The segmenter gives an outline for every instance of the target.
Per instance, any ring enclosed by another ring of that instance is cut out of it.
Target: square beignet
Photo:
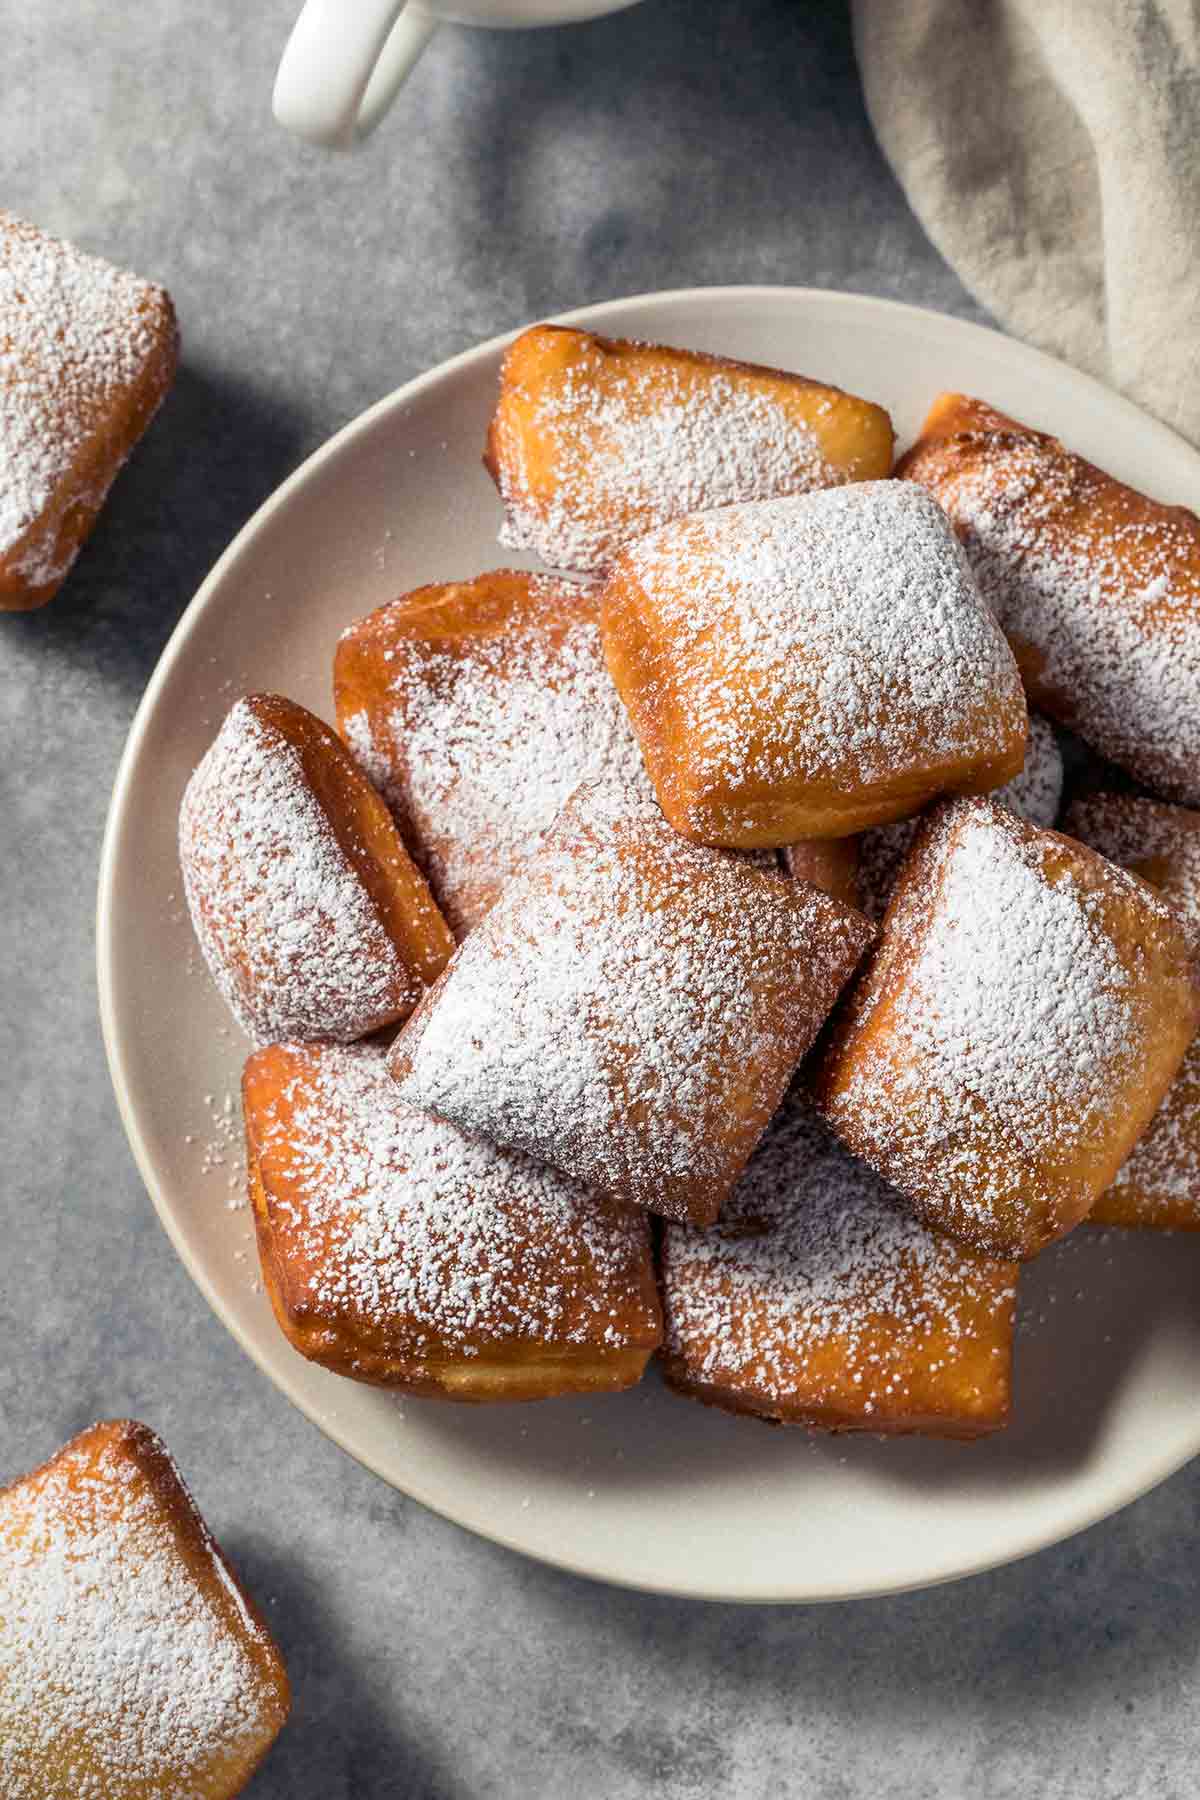
[[[178,853],[194,929],[211,974],[239,1024],[257,1044],[279,1037],[353,1039],[406,1017],[452,955],[453,938],[420,873],[405,850],[386,806],[334,732],[303,707],[280,696],[259,694],[237,701],[189,782],[180,809]]]
[[[781,851],[785,868],[794,876],[805,879],[862,911],[874,924],[882,920],[893,886],[920,830],[923,813],[843,839],[805,839]],[[1061,804],[1064,774],[1063,758],[1049,721],[1031,714],[1025,765],[1015,778],[992,792],[989,798],[1035,824],[1050,828],[1056,823]]]
[[[1029,1259],[1087,1215],[1150,1121],[1200,1023],[1200,997],[1191,935],[1153,889],[1070,838],[1037,828],[988,800],[943,802],[929,818],[893,892],[876,950],[831,1032],[813,1081],[820,1109],[847,1145],[899,1189],[924,1221],[994,1256]]]
[[[28,610],[45,604],[57,591],[93,525],[115,477],[154,416],[172,382],[178,358],[178,330],[168,292],[45,233],[11,214],[0,210],[0,610]]]
[[[161,1440],[143,1424],[122,1420],[97,1424],[75,1437],[46,1464],[0,1491],[0,1792],[10,1800],[231,1800],[250,1779],[285,1723],[291,1702],[288,1681],[279,1649],[209,1533]]]
[[[706,1232],[675,1224],[665,1226],[661,1253],[666,1379],[675,1390],[729,1411],[838,1431],[857,1430],[973,1438],[1002,1427],[1008,1420],[1017,1264],[992,1260],[920,1224],[869,1168],[848,1154],[794,1091],[772,1123],[716,1225]]]
[[[457,952],[449,968],[389,1053],[404,1098],[499,1142],[527,1151],[583,1182],[672,1218],[711,1223],[872,934],[862,917],[812,887],[678,838],[652,803],[592,786],[575,795],[535,855]]]
[[[1191,804],[1200,803],[1200,520],[1193,511],[1151,500],[1068,450],[1058,441],[961,394],[944,394],[934,403],[919,440],[901,461],[896,474],[931,491],[954,523],[984,592],[1017,656],[1031,704],[1075,731],[1102,756],[1120,765],[1158,793]]]
[[[1036,826],[1051,828],[1056,824],[1062,801],[1064,770],[1062,755],[1052,727],[1045,719],[1031,714],[1025,766],[1018,775],[988,797]],[[853,901],[875,924],[882,920],[896,880],[916,840],[923,815],[868,830],[857,839],[858,853],[856,889]]]
[[[345,1376],[418,1395],[460,1401],[524,1401],[572,1393],[621,1390],[637,1382],[662,1335],[648,1220],[630,1204],[594,1194],[530,1159],[474,1137],[405,1104],[377,1047],[285,1044],[260,1049],[246,1064],[243,1081],[249,1181],[265,1281],[280,1327],[299,1353]]]
[[[789,844],[805,837],[838,837],[912,813],[940,792],[985,792],[1012,778],[1023,767],[1028,718],[1017,667],[938,505],[911,484],[883,481],[692,516],[662,529],[622,551],[604,588],[603,631],[607,665],[629,711],[655,791],[671,825],[695,841],[743,848]]]
[[[533,551],[552,568],[595,573],[606,568],[622,544],[688,512],[890,475],[895,437],[888,414],[876,405],[796,374],[667,346],[604,337],[579,329],[543,324],[521,333],[506,353],[484,458],[505,504],[502,544]]]
[[[1200,1038],[1193,1038],[1179,1069],[1156,1113],[1111,1186],[1100,1197],[1089,1216],[1095,1224],[1200,1230]],[[1194,931],[1200,930],[1200,812],[1125,795],[1099,794],[1074,801],[1064,822],[1064,829],[1103,855],[1154,885]]]
[[[334,681],[338,728],[384,796],[454,931],[460,936],[477,923],[581,780],[603,778],[650,793],[634,733],[604,664],[599,634],[599,588],[521,571],[499,570],[466,581],[429,586],[402,597],[348,628],[337,647]]]

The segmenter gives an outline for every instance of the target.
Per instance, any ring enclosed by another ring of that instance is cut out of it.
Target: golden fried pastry
[[[92,1425],[38,1469],[0,1491],[0,1788],[5,1800],[226,1800],[242,1791],[274,1741],[289,1712],[290,1690],[279,1650],[207,1529],[161,1440],[142,1424],[124,1420]]]
[[[588,573],[605,569],[622,544],[686,513],[889,475],[895,438],[885,410],[835,388],[783,371],[660,345],[604,338],[579,329],[540,324],[518,336],[504,357],[499,398],[483,457],[506,506],[501,543],[533,551],[551,567]]]
[[[834,839],[808,838],[783,848],[779,853],[785,870],[794,878],[807,881],[847,905],[857,907],[860,836],[852,836]]]
[[[830,1035],[813,1083],[820,1108],[846,1144],[905,1194],[918,1217],[992,1256],[1030,1258],[1085,1217],[1149,1123],[1200,1023],[1200,990],[1191,935],[1153,888],[1068,837],[1038,829],[991,802],[958,800],[935,807],[893,892],[878,947]]]
[[[734,1412],[821,1428],[973,1438],[1002,1427],[1008,1419],[1016,1264],[988,1259],[915,1221],[870,1169],[847,1154],[794,1092],[777,1115],[715,1227],[706,1232],[671,1223],[664,1228],[662,1252],[666,1380],[681,1393]]]
[[[1061,805],[1064,773],[1062,755],[1052,727],[1038,715],[1031,715],[1025,766],[1016,777],[988,797],[1032,823],[1047,829],[1055,825]],[[849,900],[877,924],[882,918],[901,869],[916,840],[921,821],[920,816],[872,829],[858,837],[856,888]]]
[[[1152,501],[1067,450],[1061,443],[963,395],[945,393],[934,404],[917,443],[902,460],[896,473],[931,490],[953,521],[987,598],[1016,653],[1031,704],[1075,730],[1098,752],[1168,798],[1200,804],[1200,520],[1193,511]]]
[[[853,837],[838,839],[805,839],[781,851],[785,866],[794,877],[805,879],[865,913],[875,924],[882,920],[891,891],[920,829],[923,813],[874,828]],[[1036,824],[1050,828],[1057,820],[1063,788],[1063,760],[1052,726],[1039,716],[1030,716],[1025,768],[989,798]]]
[[[695,841],[739,847],[791,844],[805,837],[838,837],[910,814],[939,792],[985,792],[1012,778],[1023,765],[1028,720],[1018,670],[939,507],[912,484],[884,481],[693,516],[666,527],[622,551],[605,586],[603,628],[607,664],[630,714],[660,803],[672,826]]]
[[[577,792],[534,855],[458,951],[448,970],[391,1048],[391,1064],[405,1099],[474,1132],[530,1153],[595,1188],[673,1218],[712,1222],[871,935],[861,917],[813,888],[678,838],[651,802],[592,785]]]
[[[187,785],[180,813],[180,859],[192,921],[209,969],[240,1025],[258,1043],[280,1036],[349,1040],[406,1017],[449,959],[454,941],[422,877],[405,851],[387,809],[335,733],[304,708],[278,695],[252,695],[237,702]]]
[[[630,1204],[594,1194],[527,1157],[475,1138],[404,1103],[377,1047],[285,1044],[259,1050],[246,1064],[243,1085],[250,1187],[266,1286],[285,1336],[301,1354],[343,1375],[418,1395],[461,1401],[519,1401],[626,1388],[637,1382],[662,1335],[648,1220]]]
[[[1098,1224],[1198,1230],[1200,1226],[1200,1039],[1194,1038],[1172,1083],[1146,1131],[1110,1187],[1099,1198],[1089,1217]],[[1074,801],[1064,822],[1066,830],[1114,862],[1152,883],[1194,930],[1200,927],[1200,813],[1127,795],[1099,794]]]
[[[464,582],[428,586],[379,609],[347,630],[337,648],[334,692],[340,731],[388,802],[451,927],[461,936],[483,915],[581,780],[601,778],[650,792],[633,731],[604,665],[600,641],[598,587],[504,569]]]
[[[0,610],[28,610],[45,604],[57,591],[93,525],[114,478],[150,422],[172,382],[178,358],[178,334],[173,306],[167,292],[46,234],[11,214],[0,210]]]

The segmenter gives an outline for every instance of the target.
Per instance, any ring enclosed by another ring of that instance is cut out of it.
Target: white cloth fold
[[[868,109],[881,145],[927,233],[973,293],[1005,328],[1103,379],[1200,444],[1200,7],[1195,0],[854,0],[855,39]]]

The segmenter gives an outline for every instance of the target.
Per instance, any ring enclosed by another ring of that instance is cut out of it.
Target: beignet
[[[896,473],[931,490],[954,522],[984,592],[1017,656],[1031,704],[1070,727],[1100,753],[1165,797],[1200,804],[1200,521],[1194,512],[1151,500],[1068,451],[1061,443],[961,394],[943,394],[934,404],[917,443],[902,460]]]
[[[975,1437],[1002,1427],[1008,1419],[1016,1264],[989,1259],[918,1223],[867,1166],[851,1157],[794,1092],[776,1117],[714,1227],[705,1232],[670,1223],[664,1228],[662,1254],[666,1380],[676,1390],[727,1410],[824,1429]]]
[[[1049,829],[1056,824],[1062,800],[1064,772],[1062,755],[1052,727],[1038,715],[1031,715],[1025,766],[1015,778],[990,794],[989,798],[1037,826]],[[858,856],[856,887],[852,900],[875,924],[882,919],[895,882],[919,832],[922,814],[913,818],[874,828],[857,838]]]
[[[28,610],[45,604],[57,591],[93,525],[115,477],[154,416],[173,380],[178,358],[178,333],[173,305],[165,289],[145,282],[0,210],[0,610]]]
[[[277,1647],[207,1529],[161,1440],[142,1424],[123,1420],[98,1424],[79,1434],[43,1466],[0,1491],[0,1792],[9,1800],[226,1800],[242,1791],[279,1733],[291,1706],[288,1679]]]
[[[601,337],[583,330],[543,324],[521,333],[506,353],[484,458],[506,507],[500,542],[511,548],[531,550],[551,567],[582,572],[601,572],[625,542],[689,512],[891,474],[894,439],[890,418],[882,408],[832,387],[787,372],[666,346]]]
[[[939,792],[985,792],[1012,778],[1023,766],[1028,719],[1016,663],[977,588],[942,510],[912,484],[883,481],[694,516],[668,526],[622,551],[604,588],[603,633],[607,664],[630,714],[662,809],[675,828],[695,841],[741,847],[790,844],[804,837],[838,837],[910,814]]]
[[[782,848],[779,853],[784,869],[793,878],[807,881],[847,905],[857,908],[861,836],[856,835],[835,839],[808,838]]]
[[[389,1053],[403,1098],[480,1134],[532,1154],[595,1188],[674,1218],[711,1223],[777,1106],[790,1079],[871,936],[862,917],[811,887],[677,837],[653,804],[593,786],[576,794],[529,862],[469,937]]]
[[[1096,1224],[1200,1230],[1200,1039],[1194,1038],[1172,1083],[1148,1127],[1110,1187],[1100,1196],[1089,1217]],[[1200,928],[1200,813],[1127,795],[1099,794],[1073,802],[1063,827],[1090,847],[1153,884],[1194,931]]]
[[[252,695],[237,702],[187,785],[180,812],[179,858],[193,926],[212,976],[244,1031],[259,1044],[277,1037],[352,1039],[406,1017],[449,959],[454,942],[423,878],[406,853],[385,805],[333,731],[299,705],[276,695]]]
[[[843,839],[805,839],[781,851],[785,868],[796,878],[805,879],[865,913],[874,923],[881,921],[897,876],[917,837],[923,813]],[[1031,714],[1025,766],[1015,778],[991,793],[990,798],[1036,824],[1049,828],[1056,823],[1061,803],[1064,772],[1062,755],[1050,724]]]
[[[283,1044],[260,1050],[246,1063],[243,1084],[250,1189],[266,1286],[283,1333],[301,1354],[343,1375],[417,1395],[464,1401],[533,1400],[568,1393],[620,1390],[637,1382],[662,1333],[647,1218],[629,1204],[594,1194],[531,1159],[472,1137],[405,1104],[377,1047]]]
[[[468,581],[428,586],[383,607],[347,629],[337,648],[334,683],[339,730],[384,796],[454,931],[461,936],[485,913],[507,880],[521,868],[539,838],[581,780],[603,778],[649,793],[637,741],[605,667],[600,641],[598,587],[504,569]]]
[[[988,800],[959,800],[935,807],[893,892],[876,950],[835,1024],[813,1079],[819,1107],[846,1144],[898,1188],[924,1221],[994,1256],[1029,1259],[1087,1215],[1150,1121],[1200,1023],[1200,995],[1191,936],[1154,889],[1071,839],[1035,827]]]

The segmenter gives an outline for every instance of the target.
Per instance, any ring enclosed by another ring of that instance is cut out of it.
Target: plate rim
[[[217,1319],[267,1380],[320,1432],[384,1483],[452,1524],[513,1552],[574,1576],[636,1592],[688,1600],[757,1605],[833,1604],[922,1591],[1012,1565],[1106,1521],[1165,1481],[1200,1454],[1200,1423],[1192,1450],[1164,1454],[1100,1510],[1090,1510],[1064,1531],[1054,1526],[1034,1532],[1019,1545],[914,1578],[825,1592],[745,1591],[674,1583],[607,1571],[564,1554],[533,1547],[424,1491],[420,1479],[401,1485],[303,1394],[298,1380],[272,1366],[226,1308],[201,1259],[193,1255],[173,1215],[171,1199],[159,1179],[134,1108],[118,1027],[114,961],[116,851],[141,746],[158,699],[211,597],[257,533],[303,485],[386,416],[413,403],[425,392],[471,366],[494,358],[535,320],[502,332],[457,353],[401,384],[345,423],[313,450],[256,508],[211,567],[172,629],[134,711],[110,790],[98,866],[95,918],[98,1008],[106,1061],[126,1142],[159,1221],[179,1259]],[[625,313],[680,304],[779,302],[804,306],[835,301],[839,307],[923,322],[962,340],[986,342],[990,351],[1028,367],[1043,364],[1059,385],[1096,397],[1146,428],[1176,455],[1181,449],[1200,464],[1200,452],[1173,429],[1095,377],[997,329],[908,302],[839,289],[762,283],[712,285],[644,292],[543,315],[543,321],[608,329]]]

